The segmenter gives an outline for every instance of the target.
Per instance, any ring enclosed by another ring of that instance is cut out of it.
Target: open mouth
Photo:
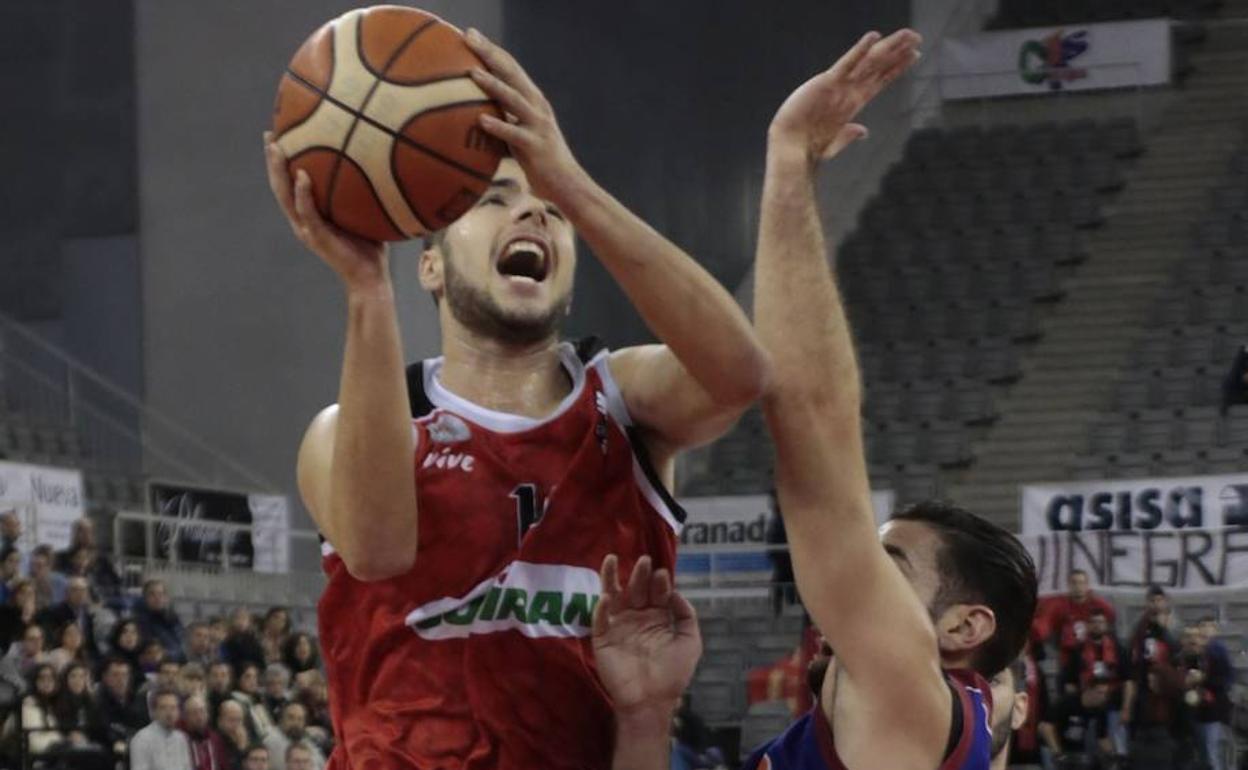
[[[530,238],[520,237],[509,241],[496,260],[496,268],[500,274],[506,277],[520,279],[540,284],[549,274],[551,262],[548,247],[542,242]]]

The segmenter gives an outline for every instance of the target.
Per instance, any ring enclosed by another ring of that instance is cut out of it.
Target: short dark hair
[[[260,751],[264,752],[267,756],[269,753],[269,749],[264,744],[254,744],[249,746],[244,753],[244,759],[250,758],[255,752]]]
[[[131,666],[130,662],[125,658],[115,655],[111,655],[106,658],[101,669],[101,673],[105,673],[110,669],[116,666],[124,666],[128,668]]]
[[[1163,587],[1157,584],[1153,584],[1148,587],[1146,594],[1146,598],[1152,598],[1156,596],[1165,596],[1167,595]]]
[[[950,503],[942,501],[926,501],[911,506],[894,515],[893,520],[921,522],[933,528],[942,540],[943,546],[936,560],[941,582],[932,609],[936,615],[954,604],[981,603],[990,608],[996,617],[996,631],[973,655],[973,665],[984,677],[991,677],[1011,663],[1021,652],[1027,640],[1036,610],[1038,585],[1034,562],[1019,540],[1003,528]]]
[[[181,699],[178,693],[173,689],[161,687],[162,688],[157,688],[152,691],[151,702],[154,706],[158,704],[161,698],[168,697],[173,697],[181,706]]]
[[[1203,614],[1197,622],[1200,624],[1209,623],[1218,623],[1216,616],[1208,614]]]
[[[1089,611],[1088,615],[1089,619],[1093,617],[1099,616],[1108,619],[1108,615],[1107,611],[1103,608],[1098,606],[1093,606]]]

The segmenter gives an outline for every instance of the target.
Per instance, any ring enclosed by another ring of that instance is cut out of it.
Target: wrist
[[[381,303],[393,304],[395,299],[393,284],[387,276],[373,279],[354,281],[346,284],[346,292],[348,304],[353,306],[370,305]]]
[[[616,710],[617,732],[617,739],[621,741],[638,740],[660,736],[666,737],[670,734],[672,721],[679,705],[679,700],[646,704]]]
[[[791,136],[778,132],[774,128],[768,132],[766,159],[767,170],[771,172],[776,171],[812,175],[817,164],[813,161],[805,143],[797,140]]]

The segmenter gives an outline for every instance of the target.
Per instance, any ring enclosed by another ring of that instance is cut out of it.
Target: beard
[[[509,312],[484,290],[469,284],[457,271],[449,254],[444,253],[445,300],[457,321],[477,334],[506,344],[521,345],[534,344],[556,336],[563,318],[567,316],[571,300],[570,295],[561,296],[543,313],[521,313]]]

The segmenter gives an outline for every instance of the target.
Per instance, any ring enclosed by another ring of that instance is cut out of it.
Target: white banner
[[[1093,584],[1104,590],[1135,590],[1154,584],[1179,591],[1211,590],[1248,586],[1248,474],[1237,475],[1081,482],[1024,486],[1021,491],[1023,539],[1036,562],[1040,575],[1042,593],[1065,590],[1070,571],[1084,569]]]
[[[772,507],[769,495],[741,495],[714,497],[688,498],[679,501],[688,515],[680,536],[680,546],[719,546],[739,544],[764,547]],[[716,571],[737,573],[748,572],[770,572],[771,564],[765,552],[754,550],[744,550],[738,554],[717,555],[714,561]],[[896,495],[889,490],[871,492],[877,523],[882,524],[892,515]],[[705,573],[711,570],[711,560],[708,556],[691,553],[679,559],[677,573]]]
[[[940,51],[940,82],[942,98],[959,99],[1070,90],[1085,90],[1166,84],[1171,78],[1171,36],[1169,20],[1158,19],[1063,27],[999,31],[945,40]]]
[[[21,550],[27,553],[38,544],[47,544],[59,550],[67,549],[71,540],[73,522],[85,515],[85,510],[82,474],[79,470],[5,462],[0,462],[0,514],[11,509],[22,519],[22,535],[18,543]]]

